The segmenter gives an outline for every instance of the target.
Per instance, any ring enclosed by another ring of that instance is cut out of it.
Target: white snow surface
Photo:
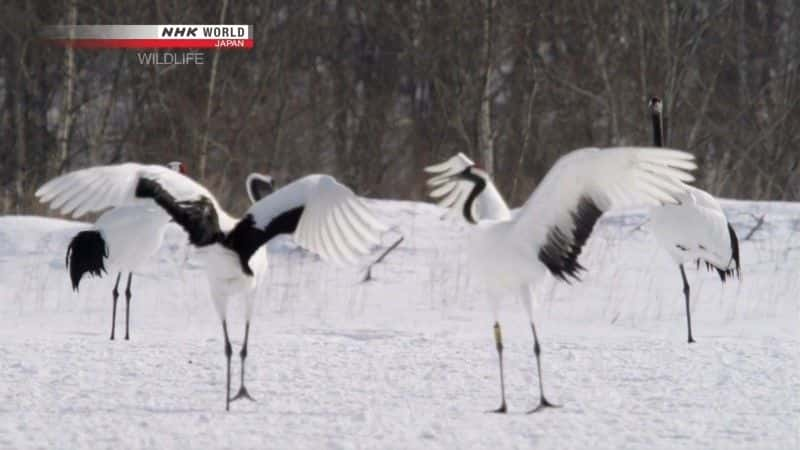
[[[247,363],[247,386],[257,402],[234,402],[229,413],[224,412],[224,359],[221,328],[211,302],[202,268],[191,258],[184,264],[185,236],[177,227],[169,231],[163,249],[141,274],[134,274],[130,341],[124,341],[124,294],[117,308],[117,341],[109,341],[113,274],[82,281],[80,293],[73,293],[63,261],[69,238],[89,224],[27,216],[4,216],[0,225],[0,448],[394,448],[574,448],[796,448],[800,447],[800,300],[800,204],[732,201],[721,202],[741,239],[742,279],[721,284],[716,273],[689,267],[695,344],[687,344],[681,274],[648,231],[642,211],[603,216],[579,261],[588,269],[581,282],[570,285],[550,279],[540,288],[534,311],[541,344],[546,396],[563,407],[529,415],[523,413],[538,403],[531,333],[522,308],[512,294],[505,302],[502,314],[509,415],[486,414],[499,404],[499,379],[489,304],[464,268],[465,225],[441,218],[443,210],[422,202],[370,201],[382,220],[406,235],[404,243],[373,270],[374,281],[362,284],[363,270],[326,265],[281,237],[269,245],[270,268],[259,289]],[[232,391],[240,384],[238,350],[243,334],[242,305],[235,305],[230,326],[234,347]],[[745,240],[762,213],[764,225]]]

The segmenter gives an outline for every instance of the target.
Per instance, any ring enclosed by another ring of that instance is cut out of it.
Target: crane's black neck
[[[482,177],[472,172],[470,167],[461,172],[461,177],[466,179],[474,183],[474,185],[465,202],[463,208],[463,215],[468,222],[472,224],[478,224],[473,214],[473,206],[477,197],[481,194],[486,187],[487,181]]]
[[[651,115],[653,127],[653,142],[656,147],[664,147],[663,136],[663,122],[661,113],[654,111]]]

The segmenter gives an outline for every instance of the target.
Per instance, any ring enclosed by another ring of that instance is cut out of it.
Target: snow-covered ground
[[[742,244],[743,279],[722,285],[715,273],[690,269],[695,344],[687,345],[680,273],[647,232],[643,213],[632,213],[602,218],[581,260],[588,270],[582,283],[567,285],[549,280],[540,290],[535,312],[543,348],[544,387],[549,398],[564,408],[524,415],[536,403],[535,366],[529,329],[516,298],[507,298],[503,315],[509,415],[485,414],[499,403],[499,380],[488,304],[466,274],[461,240],[464,230],[457,222],[439,220],[440,210],[422,203],[375,201],[383,219],[405,233],[406,241],[373,271],[375,281],[359,284],[364,272],[325,265],[282,239],[270,245],[270,270],[259,292],[248,361],[248,386],[257,403],[233,403],[231,413],[224,412],[224,361],[222,337],[201,269],[192,259],[182,268],[183,235],[173,229],[163,250],[144,274],[134,277],[131,341],[109,341],[112,276],[83,282],[79,295],[72,292],[63,263],[67,241],[84,223],[28,217],[0,217],[0,448],[734,448],[799,448],[800,440],[800,204],[724,201],[728,215],[743,240],[763,213],[766,223]],[[237,348],[242,334],[241,314],[233,313],[231,329]],[[124,326],[124,302],[119,302],[118,331]],[[238,359],[234,357],[234,389],[238,388]]]

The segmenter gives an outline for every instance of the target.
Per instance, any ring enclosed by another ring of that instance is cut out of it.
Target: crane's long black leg
[[[503,347],[501,330],[499,322],[495,322],[494,327],[494,335],[499,361],[500,374],[501,394],[501,403],[500,407],[489,412],[500,413],[506,413],[507,409],[505,397],[504,379],[503,360]]]
[[[534,413],[539,411],[542,409],[550,407],[558,407],[561,405],[556,405],[549,402],[544,395],[543,388],[541,364],[540,355],[541,351],[534,323],[531,320],[531,325],[534,341],[534,352],[536,359],[539,383],[540,395],[540,401],[538,406],[528,412],[528,414]]]
[[[112,312],[112,324],[111,331],[110,340],[115,340],[115,330],[116,310],[118,295],[119,297],[118,290],[118,286],[121,276],[121,272],[118,274],[114,288],[112,292],[113,301]]]
[[[230,375],[231,365],[232,348],[230,342],[227,329],[227,325],[225,320],[223,320],[222,323],[223,330],[225,342],[225,353],[227,361],[226,386],[226,411],[229,411],[230,401],[230,391],[231,379]]]
[[[129,328],[130,308],[131,292],[131,288],[132,272],[129,272],[125,294],[126,294],[126,323],[125,340],[129,340]]]
[[[690,304],[690,287],[688,283],[683,264],[680,264],[679,266],[683,282],[683,290],[685,298],[686,311],[688,331],[688,343],[694,343],[695,341],[692,335],[691,321]]]
[[[244,340],[242,348],[240,352],[241,362],[241,384],[240,389],[236,395],[230,401],[235,401],[244,398],[255,401],[251,396],[246,388],[244,383],[245,373],[245,363],[247,355],[247,350],[249,331],[250,324],[248,320],[246,323]]]

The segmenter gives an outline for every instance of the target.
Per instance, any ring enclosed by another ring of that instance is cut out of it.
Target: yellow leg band
[[[494,337],[497,345],[500,347],[502,346],[502,338],[501,329],[499,323],[495,323],[494,328]]]

